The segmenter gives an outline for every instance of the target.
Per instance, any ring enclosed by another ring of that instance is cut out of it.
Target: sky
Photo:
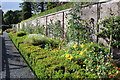
[[[21,1],[23,0],[0,0],[1,7],[4,13],[9,10],[14,10],[12,11],[17,10],[21,10],[20,6],[19,8],[19,3],[23,2]]]

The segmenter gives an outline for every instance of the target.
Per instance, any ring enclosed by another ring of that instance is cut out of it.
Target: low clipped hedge
[[[82,76],[80,77],[80,72],[84,72],[79,70],[82,70],[80,69],[81,67],[73,62],[72,62],[64,57],[60,56],[63,54],[61,53],[57,53],[56,55],[56,52],[51,50],[46,50],[37,46],[32,45],[23,43],[24,41],[25,36],[21,37],[16,36],[16,34],[14,33],[9,33],[9,37],[11,38],[13,42],[20,52],[21,54],[27,62],[34,72],[38,79],[48,79],[48,78],[50,79],[57,78],[59,79],[64,78],[68,79],[75,78],[82,78]]]
[[[43,48],[37,45],[38,46],[32,45],[34,44],[25,43],[24,40],[26,39],[27,35],[25,36],[17,36],[16,33],[9,33],[9,36],[12,40],[15,45],[18,49],[25,60],[29,65],[34,73],[37,77],[39,79],[46,79],[44,80],[53,79],[66,79],[70,80],[75,79],[81,79],[96,78],[94,79],[101,78],[109,78],[116,79],[120,77],[120,68],[118,68],[112,58],[108,53],[107,55],[108,49],[92,42],[90,43],[83,43],[79,46],[78,47],[75,43],[71,48],[72,49],[66,49],[69,47],[62,47],[61,49],[57,48],[51,48],[49,49]]]

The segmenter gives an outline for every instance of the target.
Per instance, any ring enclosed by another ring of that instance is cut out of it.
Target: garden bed
[[[117,67],[112,58],[111,54],[108,54],[108,49],[103,46],[101,46],[96,43],[91,42],[87,42],[87,40],[84,40],[81,45],[77,46],[79,45],[73,44],[74,45],[68,44],[64,44],[67,42],[57,41],[44,36],[41,36],[39,39],[34,37],[34,40],[33,37],[29,39],[30,35],[28,38],[28,34],[22,34],[25,32],[18,32],[16,33],[9,33],[9,37],[11,38],[13,42],[20,52],[32,69],[37,76],[38,79],[51,79],[55,78],[62,79],[62,78],[69,79],[76,79],[80,78],[84,79],[93,78],[116,78],[120,77],[120,68]],[[45,42],[41,47],[41,43]],[[35,45],[34,42],[37,44],[39,44],[40,45]],[[48,42],[49,40],[49,43],[46,43],[46,41]],[[21,34],[23,35],[20,35]]]

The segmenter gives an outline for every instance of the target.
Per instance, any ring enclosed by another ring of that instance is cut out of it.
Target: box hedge
[[[73,62],[72,62],[64,57],[60,56],[62,55],[62,53],[56,54],[56,52],[50,50],[46,50],[37,46],[32,45],[23,43],[25,37],[24,36],[22,37],[15,36],[17,35],[14,33],[9,33],[9,37],[11,38],[13,42],[20,52],[21,54],[32,69],[35,74],[36,76],[37,74],[37,78],[40,79],[54,79],[52,78],[56,79],[55,78],[59,79],[63,78],[67,79],[76,78],[83,78],[83,76],[80,76],[81,69],[80,69],[81,67]]]

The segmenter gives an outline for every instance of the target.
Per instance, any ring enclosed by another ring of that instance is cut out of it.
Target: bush
[[[23,42],[27,43],[37,46],[39,46],[43,48],[45,48],[45,45],[48,44],[49,46],[56,47],[58,45],[58,41],[56,40],[54,40],[50,38],[40,34],[29,34],[28,36],[27,34],[25,41]]]
[[[20,31],[15,34],[19,37],[26,35],[27,33],[23,31]]]
[[[28,63],[35,73],[39,79],[46,78],[70,78],[68,79],[72,78],[76,78],[76,76],[79,76],[78,71],[79,73],[80,66],[76,64],[75,63],[68,60],[61,56],[62,54],[63,53],[56,54],[56,52],[54,50],[50,51],[52,50],[47,50],[40,48],[40,47],[27,44],[20,43],[18,48],[22,55]],[[18,45],[18,39],[22,38],[25,39],[22,37],[15,37],[15,34],[10,33],[9,35],[11,39],[12,39],[16,46]]]

